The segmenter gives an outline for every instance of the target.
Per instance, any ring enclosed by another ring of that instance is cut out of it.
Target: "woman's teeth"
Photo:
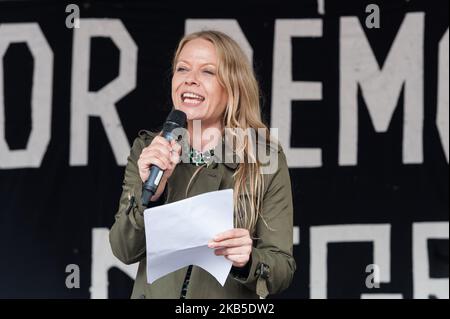
[[[199,104],[203,101],[197,99],[185,98],[183,102],[187,104],[190,104],[195,105]]]
[[[181,97],[183,102],[187,104],[193,105],[197,105],[204,101],[205,98],[203,96],[190,92],[185,92],[187,93],[183,93]]]

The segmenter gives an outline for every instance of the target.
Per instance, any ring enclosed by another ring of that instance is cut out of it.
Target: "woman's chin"
[[[203,118],[203,112],[198,112],[200,111],[193,108],[195,107],[187,107],[181,106],[177,108],[177,109],[184,112],[186,114],[187,120],[191,121],[194,120],[199,120]]]
[[[197,121],[201,120],[200,121],[202,120],[202,116],[196,115],[191,116],[187,114],[187,120],[190,121]]]

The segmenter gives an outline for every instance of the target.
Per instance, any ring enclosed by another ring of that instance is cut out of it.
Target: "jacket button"
[[[139,296],[139,299],[146,299],[146,296],[143,294]]]

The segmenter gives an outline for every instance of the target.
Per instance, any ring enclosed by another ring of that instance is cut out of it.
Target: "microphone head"
[[[185,113],[179,110],[175,110],[174,108],[168,116],[166,122],[171,122],[175,124],[179,127],[181,127],[185,128],[187,123],[187,117]]]
[[[181,111],[173,109],[171,112],[168,116],[163,126],[163,136],[168,139],[169,139],[173,138],[171,133],[174,129],[179,128],[186,128],[187,122],[187,117],[185,113]]]

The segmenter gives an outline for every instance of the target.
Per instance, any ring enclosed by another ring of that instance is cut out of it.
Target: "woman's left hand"
[[[216,235],[213,240],[208,243],[208,247],[216,249],[215,252],[216,255],[222,255],[226,258],[232,262],[234,267],[244,267],[249,261],[252,250],[252,245],[253,243],[248,230],[241,228],[235,228]]]

